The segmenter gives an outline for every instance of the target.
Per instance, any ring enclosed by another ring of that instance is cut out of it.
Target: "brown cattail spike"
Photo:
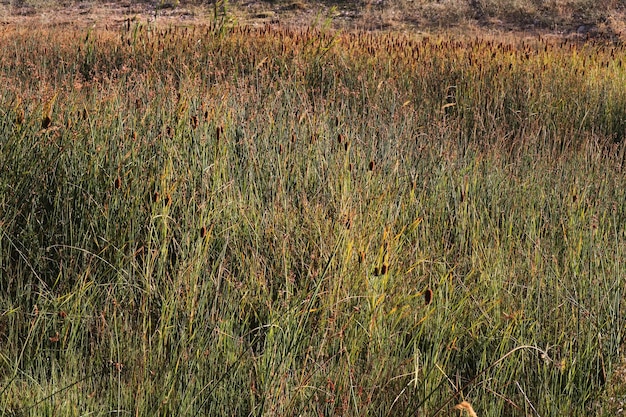
[[[433,295],[433,291],[429,288],[424,292],[424,303],[427,307],[432,301]]]
[[[47,115],[45,115],[42,119],[41,127],[44,129],[46,129],[50,126],[51,122],[51,118]]]
[[[200,237],[203,238],[205,237],[207,233],[207,229],[206,226],[202,226],[200,230]]]
[[[114,183],[114,187],[119,190],[121,187],[121,179],[119,176],[115,179]]]
[[[44,107],[43,115],[42,119],[41,126],[43,129],[47,129],[51,124],[51,120],[54,104],[56,100],[57,96],[58,93],[52,97],[52,99],[47,102]]]
[[[21,106],[21,100],[15,107],[15,123],[18,125],[22,125],[24,121],[25,115],[23,108]]]
[[[375,166],[374,165],[374,161],[370,161],[369,164],[369,171],[373,171]]]

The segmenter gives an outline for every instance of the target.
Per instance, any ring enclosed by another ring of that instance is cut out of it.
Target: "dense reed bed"
[[[620,358],[624,324],[623,293],[626,280],[624,140],[626,129],[626,53],[622,46],[551,39],[450,38],[278,28],[158,27],[137,23],[114,31],[32,27],[3,27],[0,34],[0,408],[6,416],[157,415],[359,416],[452,415],[456,403],[471,404],[479,416],[571,415],[612,414],[602,395]]]

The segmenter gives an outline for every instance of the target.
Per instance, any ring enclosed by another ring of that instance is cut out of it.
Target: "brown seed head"
[[[20,107],[16,109],[15,122],[18,125],[22,125],[25,117],[24,110]]]
[[[432,301],[433,295],[433,291],[429,288],[424,292],[424,303],[427,307]]]

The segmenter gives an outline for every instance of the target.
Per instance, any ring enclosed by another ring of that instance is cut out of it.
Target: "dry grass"
[[[120,24],[127,18],[150,19],[160,21],[165,25],[175,23],[197,24],[215,18],[215,12],[233,22],[252,25],[275,24],[298,26],[331,22],[334,28],[376,30],[417,30],[430,32],[455,28],[461,31],[551,33],[563,36],[576,35],[621,39],[624,35],[624,14],[626,10],[622,2],[615,0],[551,0],[540,4],[531,0],[450,0],[401,0],[348,2],[342,1],[290,1],[286,0],[264,1],[251,1],[234,0],[220,3],[218,8],[199,1],[186,0],[176,2],[119,0],[111,2],[97,1],[84,2],[68,1],[60,3],[41,0],[0,3],[0,20],[6,22],[17,22],[27,20],[56,24],[76,23],[105,25]]]

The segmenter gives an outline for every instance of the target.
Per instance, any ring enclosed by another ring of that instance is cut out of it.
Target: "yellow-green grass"
[[[567,40],[422,37],[405,35],[217,26],[160,28],[141,23],[119,31],[5,26],[0,34],[0,296],[0,415],[347,415],[450,415],[455,405],[467,400],[479,416],[588,415],[604,411],[603,392],[620,357],[623,324],[625,189],[623,140],[626,126],[625,51],[620,45],[575,43]]]

